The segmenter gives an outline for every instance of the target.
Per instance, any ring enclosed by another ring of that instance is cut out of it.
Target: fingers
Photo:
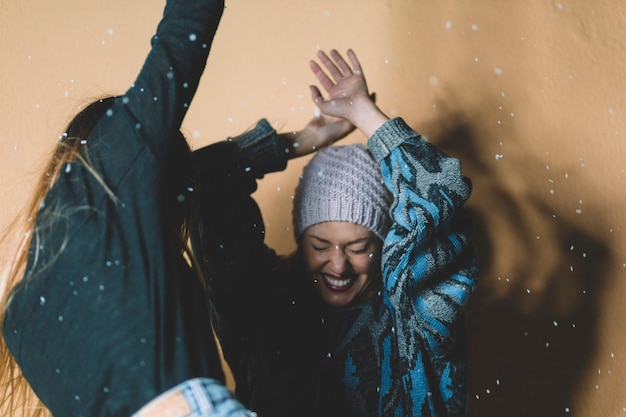
[[[318,51],[317,54],[318,58],[332,78],[332,80],[315,61],[310,61],[310,67],[324,88],[328,90],[336,83],[340,82],[343,79],[349,77],[354,74],[360,75],[362,72],[360,64],[354,52],[350,49],[347,51],[348,57],[352,66],[349,65],[343,57],[337,50],[334,49],[330,51],[330,57],[323,51]]]
[[[316,104],[323,102],[323,98],[320,91],[316,86],[312,85],[308,88],[310,88],[311,96],[313,100]]]
[[[314,61],[310,61],[309,64],[310,68],[325,90],[328,91],[334,86],[334,82],[330,79],[318,64]],[[318,92],[319,94],[319,89]]]
[[[312,85],[308,88],[310,88],[311,96],[319,112],[323,114],[330,115],[335,115],[329,110],[334,109],[336,110],[336,105],[335,100],[330,99],[326,101],[321,94],[320,90],[316,86]],[[315,113],[318,115],[317,117],[319,117],[319,114]]]
[[[344,70],[347,65],[343,60],[339,54],[334,50],[330,52],[333,59],[332,61],[324,51],[319,51],[317,55],[319,59],[336,82],[338,82],[346,76],[350,75],[351,71],[348,66],[348,71],[346,75],[343,74],[342,71],[333,61],[334,60],[337,61],[338,56],[343,62],[343,66]],[[342,65],[338,62],[340,66]]]
[[[356,55],[352,49],[349,49],[347,52],[348,58],[350,59],[354,73],[357,74],[362,75],[362,69],[359,61]]]
[[[352,70],[350,67],[339,53],[337,50],[334,49],[330,51],[331,55],[337,66],[338,65],[341,72],[341,78],[346,77],[352,75]]]

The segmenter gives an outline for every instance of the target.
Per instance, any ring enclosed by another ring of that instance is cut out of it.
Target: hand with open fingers
[[[330,145],[335,142],[343,138],[354,130],[354,125],[345,119],[322,113],[320,113],[310,120],[304,129],[304,130],[309,132],[311,136],[315,138],[315,143],[311,144],[315,147],[319,148]]]
[[[330,53],[330,57],[323,51],[319,51],[317,55],[321,63],[325,67],[326,71],[315,61],[310,61],[310,67],[322,86],[328,94],[329,98],[325,99],[317,86],[311,86],[311,93],[314,101],[323,113],[334,116],[348,118],[354,110],[354,106],[361,101],[371,101],[366,82],[359,62],[354,52],[350,48],[347,52],[350,63],[349,65],[338,51],[333,49]]]
[[[367,85],[359,60],[352,49],[347,50],[347,54],[350,64],[344,58],[336,49],[330,50],[330,56],[323,51],[319,51],[317,55],[325,70],[315,61],[311,60],[309,64],[312,71],[328,95],[325,99],[319,88],[314,85],[310,86],[312,98],[320,110],[324,115],[344,118],[368,135],[374,124],[368,122],[368,118],[375,116],[376,126],[380,125],[386,118],[374,103],[374,96],[369,93]]]
[[[312,153],[324,147],[328,146],[345,137],[354,130],[355,126],[346,119],[327,115],[322,112],[311,119],[302,130],[289,133],[284,133],[280,134],[287,151],[288,158],[292,159]]]

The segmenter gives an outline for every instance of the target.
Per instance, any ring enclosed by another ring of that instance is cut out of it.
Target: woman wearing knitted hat
[[[472,188],[462,173],[459,162],[425,141],[399,118],[389,120],[372,101],[357,56],[348,50],[349,63],[335,50],[329,56],[322,52],[317,55],[325,70],[313,60],[309,65],[328,95],[326,99],[315,85],[310,90],[327,126],[332,120],[345,120],[368,136],[368,145],[328,146],[351,129],[307,135],[278,135],[263,120],[255,129],[237,138],[195,152],[203,178],[201,223],[193,239],[196,252],[201,253],[213,293],[215,325],[226,357],[235,377],[237,398],[261,416],[464,416],[466,412],[466,378],[463,311],[478,274],[470,236],[471,228],[464,206]],[[289,257],[280,257],[264,244],[263,220],[251,194],[256,190],[256,181],[267,173],[284,169],[288,159],[309,153],[320,149],[305,168],[295,194],[293,212],[297,251]]]

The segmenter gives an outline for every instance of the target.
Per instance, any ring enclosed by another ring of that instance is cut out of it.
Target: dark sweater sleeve
[[[222,12],[223,0],[168,0],[163,17],[141,72],[127,93],[117,98],[89,136],[87,150],[83,157],[65,165],[41,207],[33,233],[25,277],[14,290],[3,324],[4,337],[21,370],[38,396],[55,416],[128,416],[159,394],[182,381],[198,376],[221,378],[220,363],[209,322],[206,299],[202,287],[183,258],[179,243],[172,239],[171,222],[165,215],[162,179],[167,175],[166,162],[171,146],[184,144],[179,134],[179,127],[198,84],[215,30]]]
[[[254,324],[254,311],[260,311],[263,294],[267,287],[264,274],[275,267],[277,254],[263,243],[265,234],[263,219],[257,203],[251,196],[257,189],[257,180],[263,177],[266,173],[283,170],[287,163],[287,155],[278,135],[266,120],[261,120],[253,129],[237,137],[205,147],[194,152],[194,156],[198,169],[200,181],[198,188],[200,199],[200,210],[198,226],[193,232],[192,242],[196,256],[200,259],[206,274],[217,314],[217,328],[223,343],[228,344],[228,340],[239,340],[241,333]],[[236,352],[230,345],[227,352]]]
[[[398,324],[408,323],[421,333],[421,337],[429,346],[433,354],[437,355],[453,346],[458,323],[470,294],[473,290],[478,273],[470,235],[471,224],[463,206],[471,193],[471,183],[462,175],[460,161],[446,155],[437,148],[427,142],[400,119],[392,119],[380,128],[369,141],[370,149],[380,163],[385,183],[395,198],[390,211],[393,224],[383,246],[383,273],[385,289],[399,317]]]
[[[198,86],[224,6],[223,0],[201,1],[179,1],[169,0],[166,5],[162,19],[151,41],[152,48],[135,82],[125,95],[123,104],[141,125],[136,127],[144,132],[144,137],[151,138],[153,151],[158,154],[167,154],[167,149],[159,140],[165,141],[177,134]],[[140,123],[147,120],[159,123]]]
[[[181,150],[173,148],[180,145],[180,127],[199,84],[216,30],[222,15],[224,4],[223,0],[168,0],[155,35],[151,38],[151,48],[137,77],[125,94],[117,98],[114,105],[99,122],[91,136],[89,147],[90,162],[114,193],[117,187],[123,187],[126,181],[127,167],[131,167],[143,152],[150,152],[156,166],[147,168],[156,172],[164,167],[169,155]],[[124,132],[118,135],[110,135],[111,131]]]

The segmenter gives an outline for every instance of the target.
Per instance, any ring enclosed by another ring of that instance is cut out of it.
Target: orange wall
[[[476,239],[484,272],[468,313],[471,416],[566,416],[587,417],[623,415],[626,405],[626,337],[623,330],[626,313],[626,248],[624,220],[626,209],[625,140],[626,6],[618,0],[522,0],[514,1],[322,0],[277,1],[229,0],[204,78],[184,126],[194,148],[241,132],[263,116],[281,130],[298,130],[314,114],[307,87],[314,80],[306,64],[319,48],[354,48],[361,60],[371,89],[377,93],[379,105],[390,115],[400,115],[437,145],[461,159],[466,173],[474,182],[474,192],[469,205],[476,221]],[[0,226],[6,226],[24,201],[41,162],[77,106],[100,94],[124,91],[138,71],[163,8],[164,1],[0,0],[0,75],[4,91],[0,100]],[[265,213],[268,242],[284,253],[293,249],[290,225],[291,196],[303,161],[296,161],[284,172],[267,176],[256,195]],[[365,141],[356,132],[346,142]],[[2,249],[2,262],[6,262],[7,247]]]

